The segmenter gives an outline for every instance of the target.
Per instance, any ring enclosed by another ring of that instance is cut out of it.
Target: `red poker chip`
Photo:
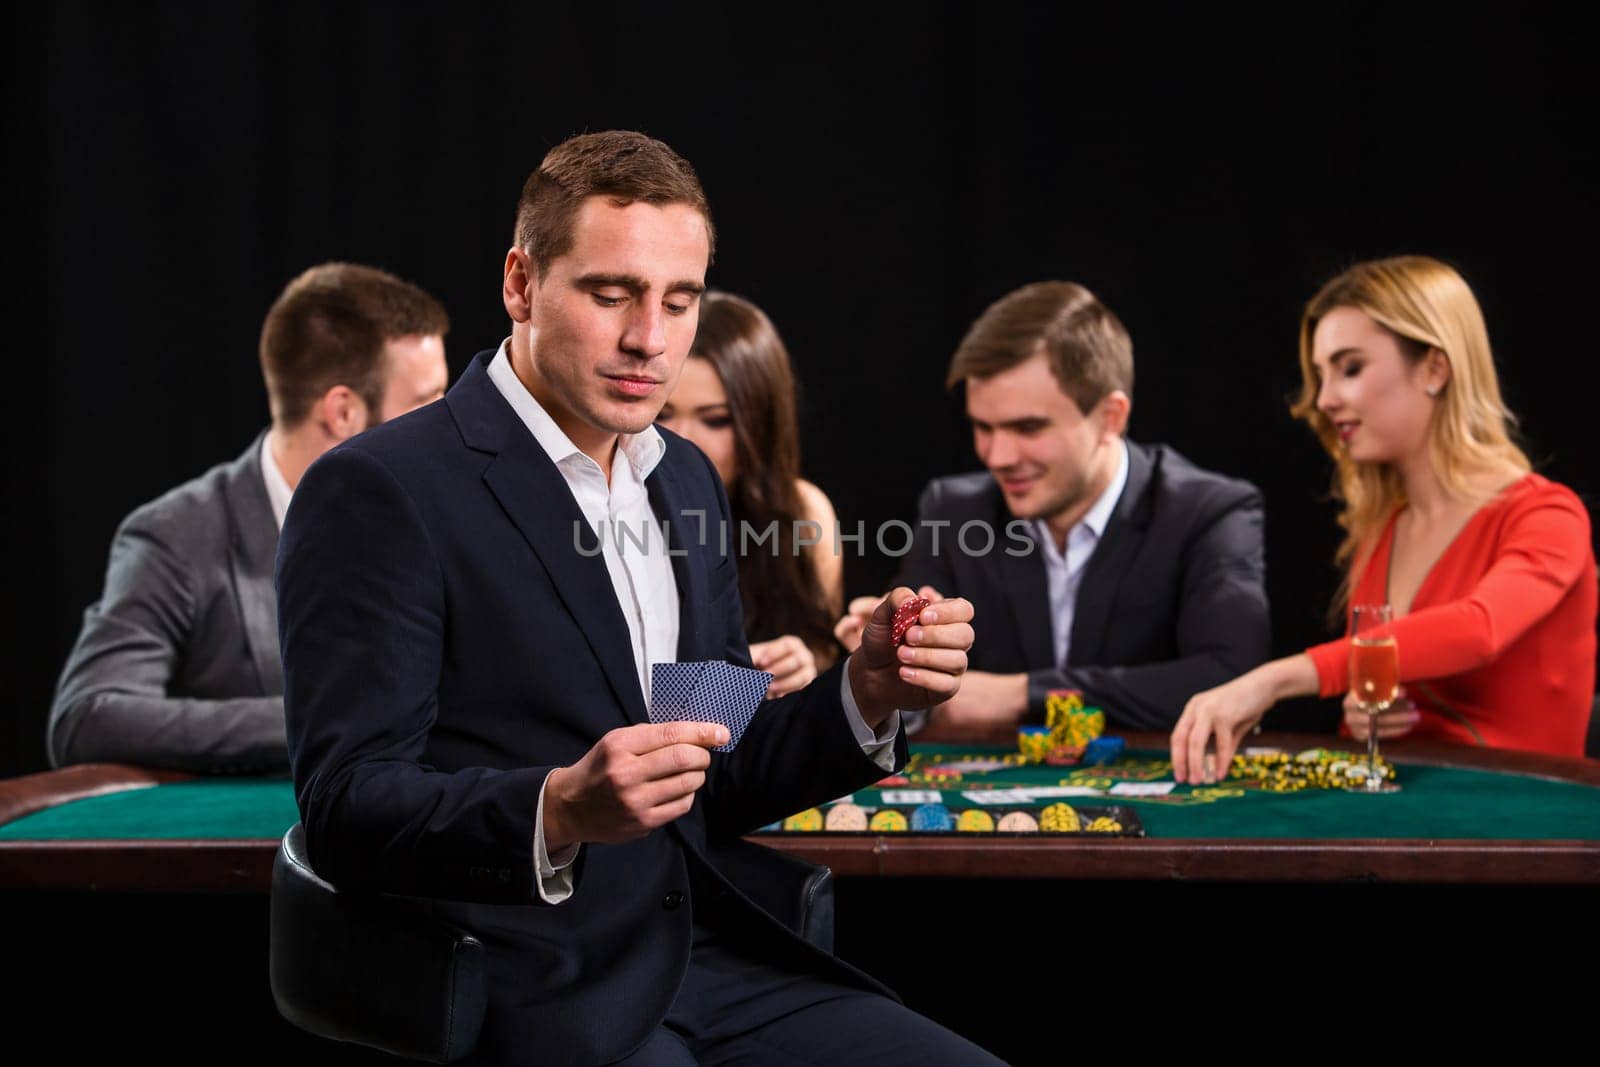
[[[904,643],[906,633],[910,627],[916,624],[922,610],[929,606],[930,602],[927,598],[916,596],[901,604],[894,614],[892,626],[892,644],[897,647]]]

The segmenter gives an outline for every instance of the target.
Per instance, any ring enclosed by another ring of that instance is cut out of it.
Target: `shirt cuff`
[[[574,888],[571,868],[581,847],[581,843],[575,843],[568,846],[554,856],[548,854],[546,847],[543,819],[545,791],[549,778],[548,774],[540,790],[537,805],[533,849],[536,887],[541,899],[548,904],[560,904],[571,896]]]
[[[901,726],[901,714],[899,710],[892,711],[877,732],[865,723],[850,685],[848,669],[841,671],[841,698],[847,720],[854,735],[864,754],[888,773],[895,771],[895,753],[894,742]]]

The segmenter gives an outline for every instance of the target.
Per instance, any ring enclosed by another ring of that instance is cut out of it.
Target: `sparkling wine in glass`
[[[1351,626],[1350,687],[1357,703],[1369,716],[1367,778],[1351,788],[1355,791],[1369,793],[1386,793],[1398,791],[1401,786],[1384,778],[1378,767],[1378,743],[1377,716],[1393,704],[1398,694],[1399,680],[1398,647],[1392,631],[1392,610],[1389,604],[1353,605]]]

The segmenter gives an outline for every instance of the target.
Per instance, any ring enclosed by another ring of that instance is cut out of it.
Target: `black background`
[[[1268,497],[1269,584],[1280,653],[1323,638],[1337,532],[1326,493],[1329,464],[1305,429],[1288,418],[1298,309],[1324,278],[1356,259],[1403,252],[1436,254],[1461,268],[1484,304],[1506,391],[1541,470],[1593,500],[1600,483],[1591,442],[1596,213],[1595,87],[1587,35],[1554,8],[1323,4],[1244,14],[1209,5],[931,8],[577,4],[344,5],[291,3],[94,6],[14,6],[6,94],[11,252],[6,467],[7,663],[0,720],[0,774],[44,768],[43,729],[56,676],[102,579],[111,531],[129,509],[242,450],[268,417],[254,349],[262,315],[288,277],[333,257],[379,264],[425,286],[449,307],[451,373],[507,333],[498,280],[520,183],[549,147],[575,132],[631,126],[667,140],[699,168],[721,233],[711,283],[756,299],[783,331],[804,383],[805,468],[848,522],[909,518],[927,477],[976,467],[957,401],[941,391],[944,365],[966,326],[992,299],[1025,282],[1058,277],[1087,283],[1125,320],[1136,342],[1134,437],[1171,443],[1200,464],[1253,479]],[[874,554],[849,564],[850,593],[878,591],[894,561]],[[1301,706],[1278,725],[1314,722],[1327,709]]]

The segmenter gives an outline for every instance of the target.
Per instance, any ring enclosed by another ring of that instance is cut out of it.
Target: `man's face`
[[[575,221],[573,249],[554,260],[542,282],[531,262],[527,264],[529,294],[528,319],[534,395],[581,449],[615,434],[637,434],[653,422],[676,382],[696,332],[698,304],[710,251],[705,219],[696,209],[679,203],[659,206],[638,202],[620,208],[601,197],[590,197],[581,205]]]
[[[1084,502],[1091,489],[1094,463],[1107,438],[1101,406],[1086,416],[1062,389],[1041,353],[1016,366],[986,378],[969,378],[966,383],[966,408],[973,427],[975,451],[1002,489],[1009,510],[1016,518],[1047,520]]]
[[[392,419],[441,398],[444,394],[448,379],[443,340],[438,334],[410,335],[388,339],[384,347],[386,374],[382,401],[374,424]]]

